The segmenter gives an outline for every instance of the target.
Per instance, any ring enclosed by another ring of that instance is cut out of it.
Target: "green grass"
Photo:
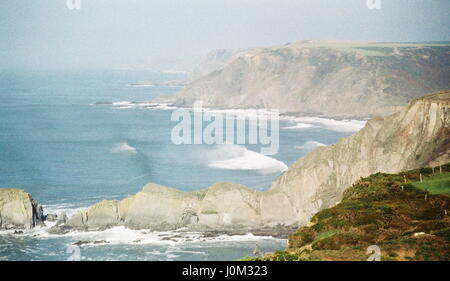
[[[429,177],[424,178],[423,182],[418,181],[412,183],[413,186],[428,192],[431,194],[442,194],[449,195],[450,197],[450,175],[449,171],[444,173],[439,173],[432,175]]]
[[[335,230],[330,230],[332,231],[327,231],[319,233],[315,238],[313,242],[312,242],[313,244],[321,240],[332,237],[333,236],[339,232]]]
[[[439,169],[424,168],[393,174],[378,173],[361,179],[355,183],[344,192],[342,202],[331,208],[323,210],[313,216],[309,225],[300,228],[294,233],[289,236],[287,250],[266,255],[262,260],[367,260],[366,250],[369,245],[378,245],[382,252],[382,260],[450,260],[450,178],[450,163],[442,166],[442,174]],[[421,173],[423,180],[421,184],[420,180]]]

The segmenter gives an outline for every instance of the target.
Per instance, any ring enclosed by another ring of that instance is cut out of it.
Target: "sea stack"
[[[12,188],[0,188],[0,229],[30,229],[40,224],[44,221],[43,208],[34,200],[30,194],[20,189]]]

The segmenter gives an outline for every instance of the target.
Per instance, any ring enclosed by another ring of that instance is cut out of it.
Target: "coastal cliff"
[[[129,228],[163,230],[185,227],[201,230],[210,229],[256,229],[264,227],[303,225],[317,212],[335,205],[341,201],[344,190],[362,177],[379,172],[393,173],[426,166],[438,166],[450,161],[450,90],[425,96],[413,100],[400,111],[390,116],[371,119],[361,131],[349,137],[341,139],[337,144],[327,147],[320,147],[295,163],[281,176],[274,182],[271,189],[265,192],[259,192],[235,183],[218,183],[206,189],[193,192],[184,192],[155,184],[146,185],[141,192],[120,201],[103,201],[73,216],[64,226],[60,226],[55,232],[65,229],[100,229],[123,224]]]
[[[155,102],[171,103],[178,106],[189,107],[197,100],[201,100],[204,106],[219,108],[264,108],[279,109],[281,113],[292,113],[322,115],[333,117],[368,117],[392,114],[412,99],[431,92],[450,89],[450,44],[406,44],[348,41],[301,41],[281,46],[254,49],[228,53],[224,51],[211,54],[198,68],[195,80],[177,94],[156,98]]]
[[[450,92],[446,91],[413,100],[399,112],[384,118],[380,117],[369,120],[363,129],[350,137],[344,138],[334,145],[326,147],[320,147],[292,165],[289,170],[275,181],[269,193],[282,198],[286,203],[285,208],[293,213],[285,217],[284,223],[290,223],[289,217],[302,224],[307,223],[310,217],[320,210],[332,206],[341,200],[343,191],[361,177],[365,177],[378,172],[393,173],[405,170],[428,166],[438,166],[450,161]],[[280,198],[264,197],[262,203],[267,206],[276,205]],[[284,216],[273,215],[268,222],[277,223]],[[264,217],[270,216],[271,212]]]

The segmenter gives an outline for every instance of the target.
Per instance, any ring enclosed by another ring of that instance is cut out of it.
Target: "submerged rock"
[[[30,229],[44,222],[43,208],[26,192],[22,190],[13,188],[0,188],[0,229]]]
[[[96,244],[105,244],[109,243],[108,241],[104,240],[82,240],[78,241],[72,244],[77,246],[93,244],[95,245]]]

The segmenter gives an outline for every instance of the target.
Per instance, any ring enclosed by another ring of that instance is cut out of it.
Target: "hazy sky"
[[[274,45],[305,39],[335,39],[391,41],[450,41],[450,0],[381,0],[382,10],[368,10],[365,0],[81,0],[81,10],[68,10],[65,0],[0,0],[0,69],[20,68],[35,69],[58,68],[108,68],[141,67],[156,69],[177,68],[202,56],[212,49],[225,48],[241,48]]]

